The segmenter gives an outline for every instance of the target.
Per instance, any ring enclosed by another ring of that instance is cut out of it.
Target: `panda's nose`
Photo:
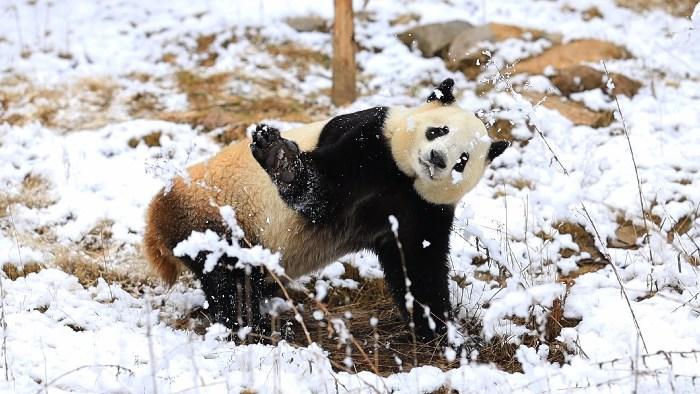
[[[431,150],[430,155],[429,162],[439,168],[442,169],[446,168],[446,164],[444,156],[441,153],[434,150]]]

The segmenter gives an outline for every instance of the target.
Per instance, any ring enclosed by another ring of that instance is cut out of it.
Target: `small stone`
[[[312,16],[308,16],[290,17],[285,20],[286,24],[295,30],[299,32],[311,32],[315,31],[320,32],[329,32],[329,23],[323,18],[319,16],[313,15]]]

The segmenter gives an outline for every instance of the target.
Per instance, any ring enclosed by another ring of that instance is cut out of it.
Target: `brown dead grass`
[[[395,306],[383,279],[362,279],[355,268],[346,265],[346,278],[355,279],[360,284],[357,289],[331,287],[323,305],[330,312],[319,321],[314,318],[313,311],[317,309],[304,291],[288,290],[296,305],[303,304],[301,313],[312,340],[327,351],[334,370],[350,372],[370,371],[385,376],[413,368],[414,348],[418,366],[429,365],[445,370],[459,366],[459,360],[450,363],[443,355],[443,347],[435,341],[425,343],[417,340],[415,347],[408,327]],[[507,372],[522,372],[522,367],[515,356],[519,343],[534,347],[545,344],[550,347],[549,361],[563,363],[571,350],[555,339],[563,327],[572,327],[578,324],[579,320],[563,318],[563,300],[553,306],[545,331],[538,336],[527,335],[516,340],[512,338],[496,337],[487,342],[481,341],[477,362],[490,363]],[[195,308],[185,316],[167,322],[172,328],[192,331],[203,335],[210,324],[209,317],[199,308]],[[282,315],[277,323],[284,322],[291,323],[293,336],[286,339],[290,344],[302,347],[309,345],[302,327],[294,318],[292,311]],[[351,341],[346,344],[341,342],[329,323],[333,319],[339,319],[343,321],[362,351]],[[460,331],[474,338],[480,338],[482,327],[479,318],[475,316],[461,322]],[[538,324],[533,320],[511,318],[514,323],[524,325],[531,329],[538,329]],[[345,367],[344,360],[349,354],[353,363],[351,368]],[[369,324],[372,317],[379,319],[376,329]],[[313,283],[308,286],[309,291],[313,291]],[[271,341],[267,337],[263,342]],[[400,366],[396,358],[401,360]]]
[[[89,252],[84,251],[80,252],[73,252],[66,248],[60,248],[54,252],[55,259],[52,265],[65,272],[76,277],[81,285],[85,287],[95,286],[100,278],[104,279],[108,283],[116,283],[120,285],[122,289],[135,296],[141,295],[141,289],[144,284],[155,285],[155,282],[137,270],[129,270],[121,264],[117,267],[104,260],[105,255],[101,253]]]
[[[616,3],[621,6],[629,8],[638,12],[653,10],[661,10],[676,16],[685,17],[691,16],[695,6],[699,2],[696,0],[616,0]]]
[[[45,126],[67,131],[79,129],[98,128],[110,122],[109,111],[114,99],[117,86],[110,78],[85,78],[49,87],[39,86],[25,76],[19,75],[12,75],[0,80],[0,94],[5,111],[0,112],[0,122],[7,122],[13,125],[23,125],[34,121],[38,121]]]
[[[331,314],[320,321],[314,319],[309,308],[303,313],[304,319],[313,340],[329,352],[329,356],[337,369],[342,370],[343,361],[346,357],[348,345],[341,344],[337,335],[328,329],[328,321],[333,318],[338,318],[344,321],[354,337],[369,357],[365,358],[355,346],[350,343],[353,371],[377,371],[384,376],[413,368],[414,345],[409,329],[395,306],[383,280],[363,280],[359,279],[360,289],[331,289],[326,300],[326,307]],[[522,372],[522,367],[514,356],[519,345],[507,338],[497,337],[483,344],[479,351],[477,362],[492,363],[501,369],[510,372]],[[418,341],[415,347],[417,366],[430,365],[445,370],[456,367],[459,361],[450,362],[444,358],[442,345],[434,341],[426,343]],[[537,346],[543,343],[550,345],[550,361],[563,362],[565,357],[565,347],[555,340],[549,341],[531,336],[526,336],[520,340],[528,346]],[[482,328],[479,318],[474,318],[462,322],[462,331],[473,337],[480,337]],[[302,346],[308,345],[300,325],[295,324],[294,329],[295,337],[293,343]],[[369,323],[371,317],[379,318],[379,322],[375,330]],[[303,294],[297,294],[295,299],[304,300]],[[559,315],[557,324],[561,327],[563,319]],[[344,317],[347,312],[352,313],[352,318],[348,319]],[[401,366],[397,364],[396,357],[402,361]],[[378,353],[373,352],[377,343]],[[379,338],[375,343],[375,331]]]
[[[327,113],[327,109],[322,109],[308,103],[301,102],[289,97],[280,97],[262,96],[255,94],[248,94],[244,96],[235,94],[225,87],[229,81],[240,76],[229,73],[219,73],[208,76],[203,76],[187,71],[181,71],[176,74],[177,82],[180,90],[186,93],[191,109],[187,111],[162,113],[158,116],[164,120],[182,123],[186,123],[202,127],[206,132],[223,127],[223,131],[219,136],[219,141],[225,144],[244,137],[246,128],[251,124],[258,122],[264,119],[277,119],[285,121],[306,123],[321,118]]]
[[[325,68],[330,68],[331,62],[330,56],[315,50],[301,46],[292,42],[286,42],[281,44],[270,44],[266,46],[266,51],[276,57],[280,57],[280,61],[279,66],[284,69],[288,69],[292,67],[296,67],[306,72],[314,64],[319,65]]]
[[[46,267],[38,263],[34,262],[28,262],[21,267],[16,266],[16,265],[11,263],[7,263],[3,264],[2,269],[5,274],[6,274],[8,279],[14,280],[20,277],[24,277],[32,273],[36,273],[40,271]]]
[[[28,174],[23,180],[19,191],[15,193],[0,192],[0,218],[8,215],[7,207],[16,204],[20,204],[32,209],[46,208],[55,202],[49,194],[51,183],[47,180],[39,175]]]
[[[162,131],[157,130],[150,133],[140,137],[132,137],[128,142],[128,146],[132,148],[136,148],[139,144],[143,142],[146,146],[151,147],[157,147],[161,146],[160,143],[160,139],[162,135]]]

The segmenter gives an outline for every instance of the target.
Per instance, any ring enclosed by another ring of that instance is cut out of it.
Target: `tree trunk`
[[[333,81],[331,94],[334,105],[343,105],[353,102],[356,98],[356,72],[353,19],[352,0],[335,0],[335,17],[333,31],[333,56],[332,63]]]

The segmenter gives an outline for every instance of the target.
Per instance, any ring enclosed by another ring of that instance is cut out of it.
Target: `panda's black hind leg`
[[[297,144],[290,140],[281,137],[280,133],[278,129],[262,124],[264,125],[258,125],[252,136],[251,150],[254,157],[265,171],[269,174],[276,183],[284,183],[289,184],[295,181],[297,177],[299,168],[301,167],[299,159],[300,151]]]
[[[253,332],[263,335],[268,335],[269,326],[261,316],[260,307],[262,301],[266,296],[267,287],[264,280],[265,275],[261,268],[257,267],[235,268],[236,258],[223,257],[211,271],[203,272],[204,264],[196,264],[196,267],[191,267],[200,281],[202,289],[206,296],[207,303],[206,312],[213,322],[220,323],[235,331],[246,326],[251,327]],[[204,259],[196,259],[202,263]]]

